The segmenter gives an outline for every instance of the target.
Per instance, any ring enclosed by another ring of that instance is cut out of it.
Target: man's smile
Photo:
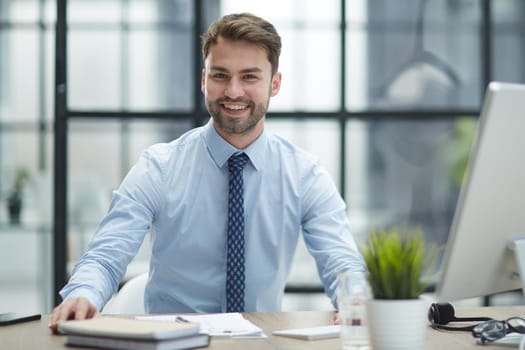
[[[233,104],[225,103],[221,105],[224,107],[224,108],[237,111],[238,110],[244,110],[249,107],[247,105],[243,105]]]

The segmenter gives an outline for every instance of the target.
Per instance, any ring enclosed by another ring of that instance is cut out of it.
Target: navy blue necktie
[[[243,168],[248,160],[248,156],[244,153],[230,156],[228,163],[230,176],[229,185],[228,218],[227,255],[226,306],[227,312],[244,312],[245,265],[244,252],[244,211],[243,188]]]

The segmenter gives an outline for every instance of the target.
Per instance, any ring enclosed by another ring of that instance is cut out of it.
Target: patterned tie
[[[244,288],[245,284],[244,247],[244,212],[243,189],[243,168],[248,160],[248,157],[244,152],[230,157],[228,161],[230,175],[229,186],[228,221],[227,252],[227,275],[226,286],[227,312],[244,312]]]

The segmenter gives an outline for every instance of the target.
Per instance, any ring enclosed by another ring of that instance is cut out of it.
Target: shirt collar
[[[264,159],[265,149],[268,143],[268,137],[266,132],[264,129],[260,136],[251,144],[244,149],[238,149],[231,145],[218,134],[214,127],[212,117],[205,127],[204,140],[209,153],[218,167],[222,168],[228,160],[233,154],[243,152],[247,154],[254,168],[258,171],[262,168]]]

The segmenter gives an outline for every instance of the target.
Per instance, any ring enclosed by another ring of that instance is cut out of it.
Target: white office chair
[[[103,313],[112,314],[145,314],[144,301],[144,292],[148,277],[148,272],[144,272],[132,278],[122,286],[118,293],[106,304],[102,311]]]

